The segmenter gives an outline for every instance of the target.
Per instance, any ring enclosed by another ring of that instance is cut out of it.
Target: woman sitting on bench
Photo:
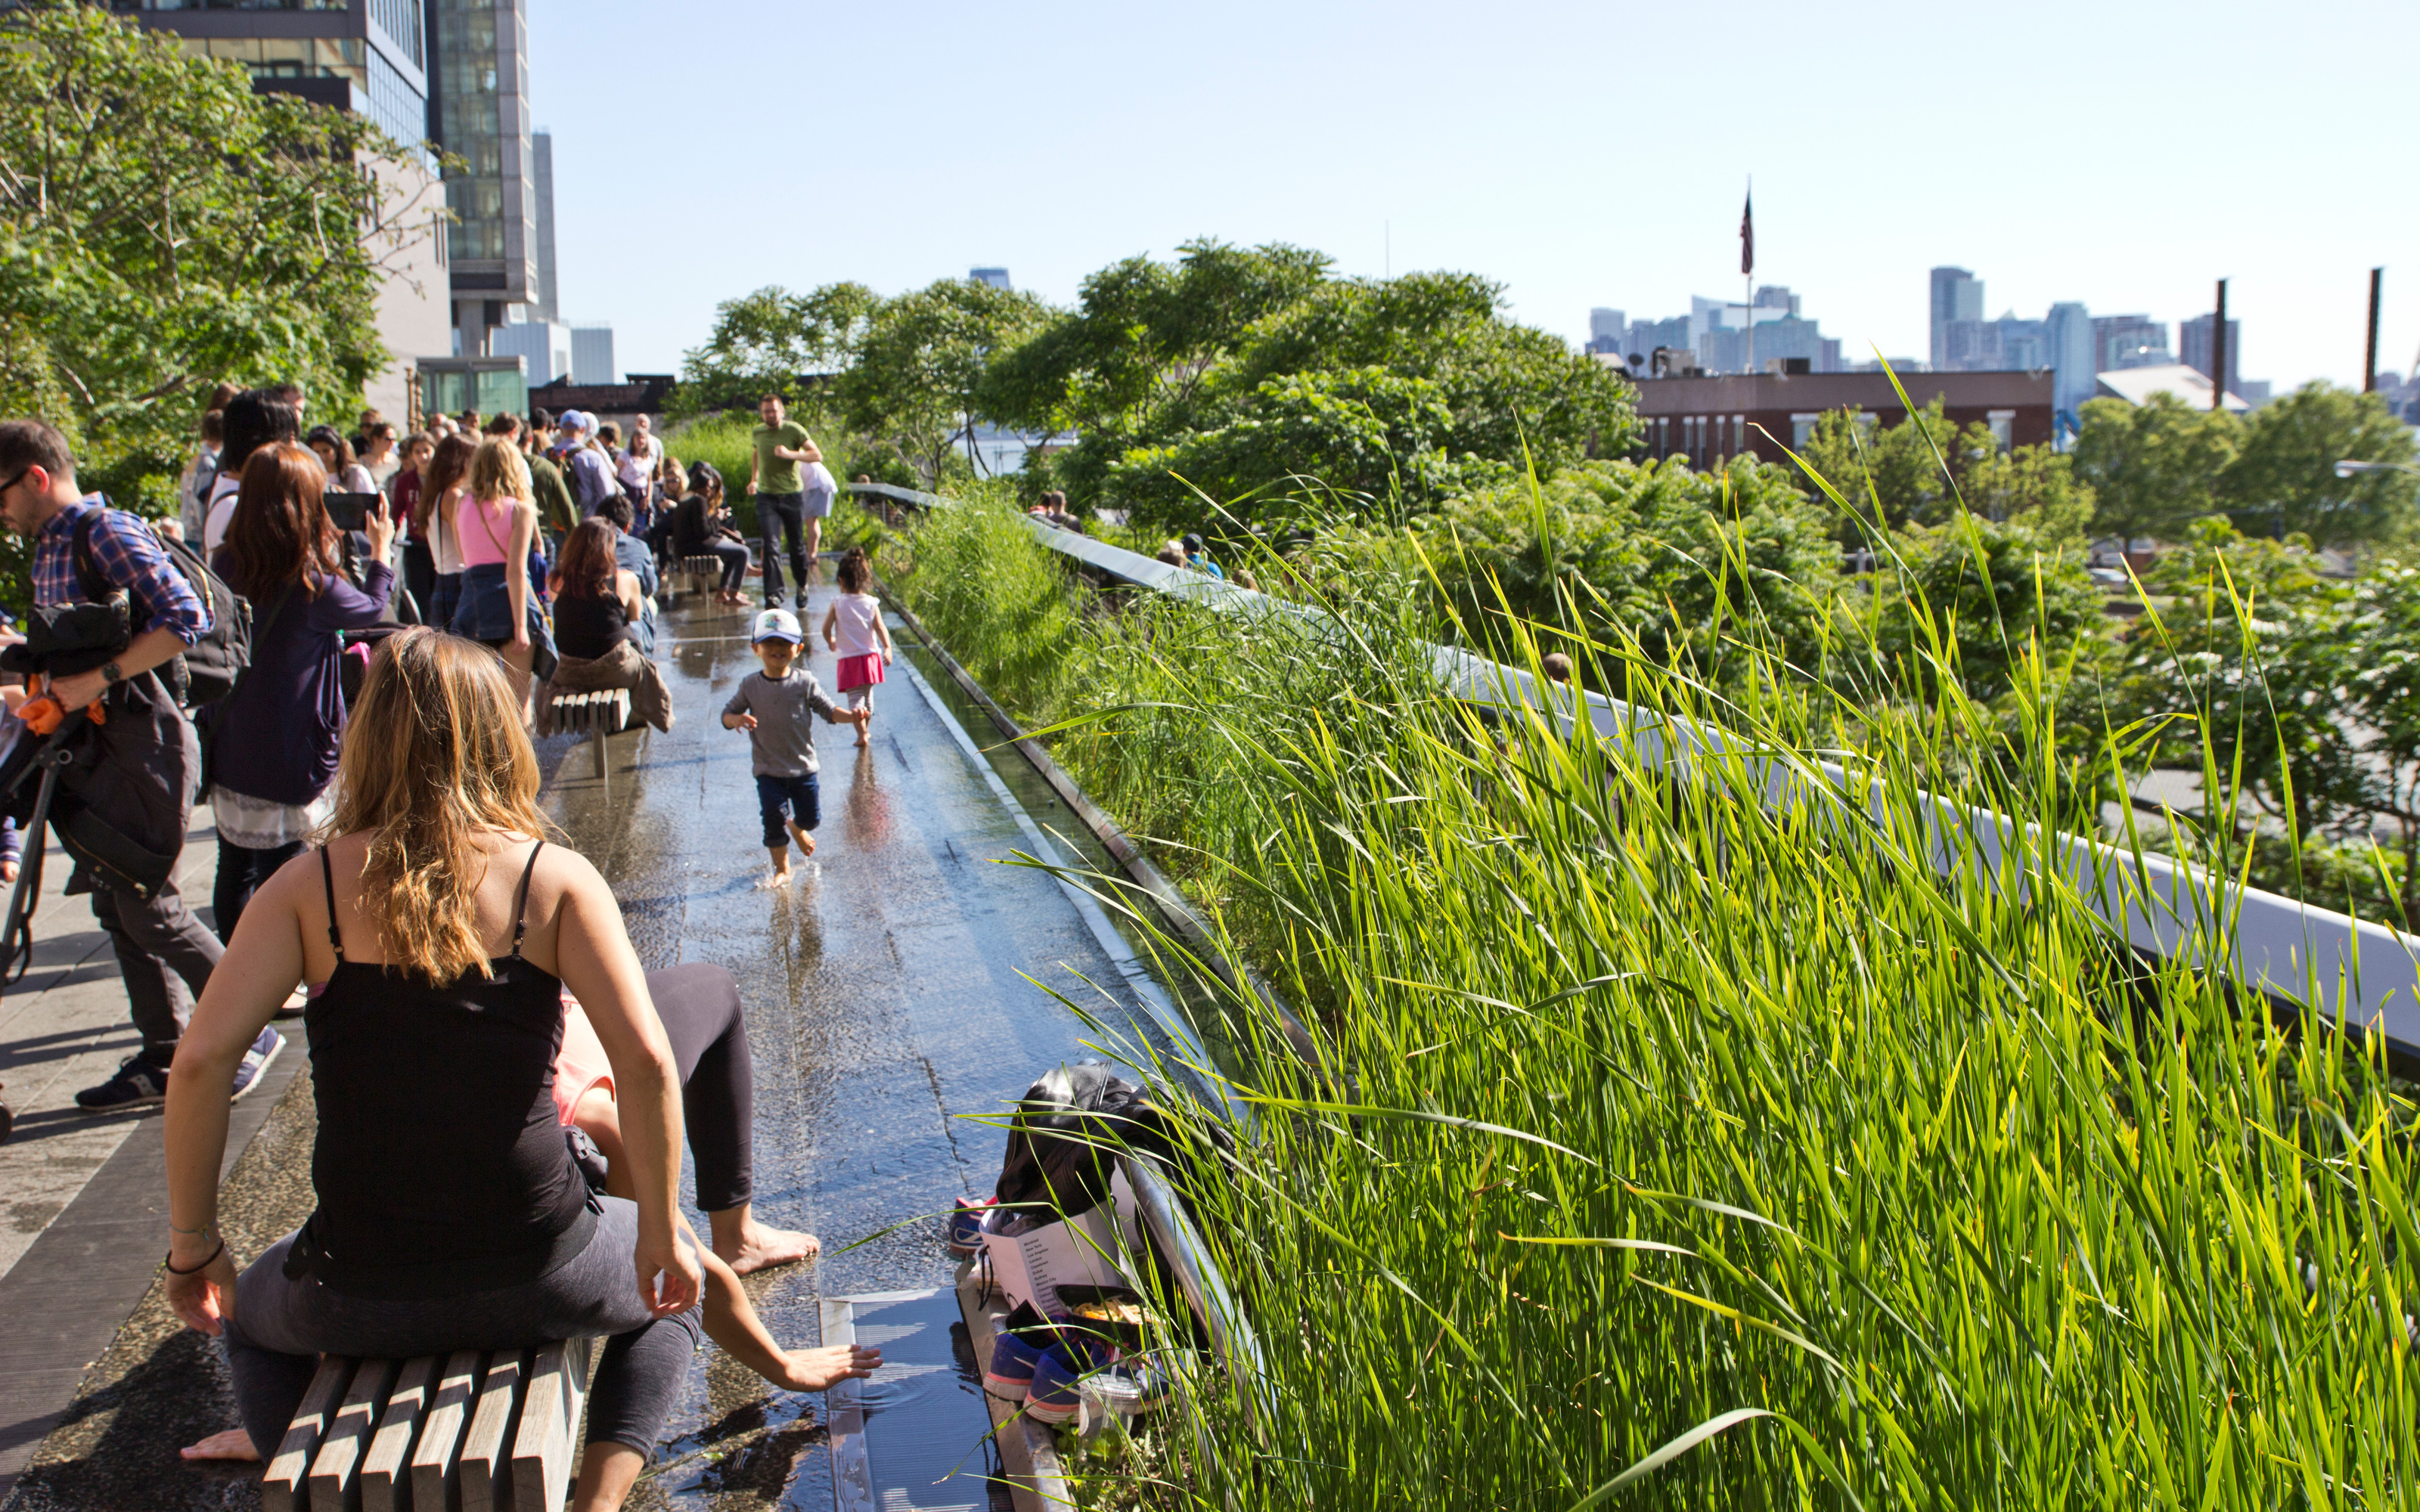
[[[727,606],[746,604],[745,583],[751,559],[749,548],[731,525],[723,502],[724,481],[711,465],[701,461],[690,465],[687,478],[689,490],[672,510],[673,554],[677,562],[710,556],[720,558],[722,570],[718,585],[718,600]]]
[[[636,575],[618,566],[613,552],[617,528],[600,517],[583,522],[567,536],[549,585],[554,595],[554,634],[560,660],[538,702],[537,733],[551,733],[551,703],[557,694],[631,689],[633,715],[659,730],[669,731],[674,718],[669,691],[659,670],[641,651],[636,631],[646,605]]]
[[[510,1350],[579,1335],[607,1338],[591,1396],[575,1508],[617,1509],[652,1453],[685,1379],[699,1335],[700,1263],[680,1233],[676,1190],[682,1116],[676,1064],[610,890],[588,861],[540,840],[537,764],[504,667],[475,643],[415,628],[388,639],[375,661],[343,742],[334,841],[282,867],[254,897],[194,1014],[170,1079],[165,1137],[170,1190],[169,1304],[191,1327],[225,1337],[243,1424],[256,1443],[277,1443],[324,1353],[400,1358],[461,1350]],[[312,1173],[318,1205],[309,1220],[239,1273],[215,1224],[235,1064],[299,980],[324,981],[306,1012],[318,1120]],[[593,1197],[564,1137],[548,1082],[562,1041],[565,986],[582,1001],[613,1072],[632,1199]]]

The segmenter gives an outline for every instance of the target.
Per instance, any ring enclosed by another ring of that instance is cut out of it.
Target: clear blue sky
[[[1501,282],[1515,316],[1579,340],[1592,304],[1653,317],[1685,311],[1692,294],[1736,297],[1741,190],[1755,175],[1760,282],[1788,284],[1850,352],[1926,355],[1926,270],[1957,263],[1986,280],[1987,314],[2039,316],[2055,299],[2174,322],[2209,310],[2212,279],[2227,275],[2246,378],[2359,382],[2368,268],[2387,266],[2381,367],[2408,371],[2420,340],[2420,210],[2410,137],[2420,5],[2400,3],[1931,5],[1347,4],[1236,0],[1211,8],[1062,3],[803,6],[762,0],[593,4],[530,0],[535,121],[554,131],[564,314],[612,321],[625,370],[669,371],[706,333],[717,301],[754,288],[858,279],[888,294],[992,264],[1053,301],[1071,302],[1087,271],[1201,235],[1314,246],[1357,275],[1391,268],[1470,270]]]

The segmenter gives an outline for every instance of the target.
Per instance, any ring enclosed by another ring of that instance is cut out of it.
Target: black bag
[[[1072,1220],[1107,1199],[1119,1154],[1141,1157],[1172,1176],[1182,1170],[1181,1153],[1188,1143],[1174,1122],[1139,1088],[1120,1079],[1099,1061],[1055,1069],[1031,1087],[1015,1116],[996,1195],[1001,1205],[1043,1205]]]
[[[21,676],[41,673],[55,677],[70,676],[100,668],[125,651],[132,640],[128,606],[122,597],[108,601],[34,607],[24,626],[25,639],[0,650],[0,672]]]
[[[210,613],[210,628],[169,664],[169,687],[178,702],[189,709],[213,702],[226,696],[250,662],[253,640],[251,605],[213,573],[193,546],[154,532],[154,538]],[[91,534],[101,522],[100,511],[91,511],[78,520],[74,536],[74,562],[84,594],[98,604],[124,600],[127,591],[102,575],[92,552]]]

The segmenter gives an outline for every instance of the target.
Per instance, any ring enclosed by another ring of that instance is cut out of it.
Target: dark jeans
[[[194,1000],[199,996],[223,953],[222,943],[191,914],[173,882],[146,901],[130,892],[97,886],[91,894],[91,910],[113,949],[127,988],[131,1017],[143,1037],[146,1057],[163,1068],[167,1064],[190,1018]]]
[[[813,831],[819,824],[819,795],[817,778],[814,772],[786,777],[758,775],[755,779],[764,827],[764,843],[768,849],[785,849],[790,841],[784,821],[785,809],[802,830]]]
[[[646,974],[647,988],[675,1057],[681,1081],[686,1129],[694,1161],[697,1208],[707,1212],[721,1211],[750,1201],[752,1194],[752,1064],[739,993],[732,974],[721,966],[695,962]]]
[[[238,919],[253,893],[287,862],[301,854],[305,846],[302,841],[259,850],[236,844],[222,836],[219,841],[218,865],[212,899],[217,933],[222,942],[232,940]]]
[[[764,566],[764,591],[768,604],[778,604],[783,586],[776,535],[785,537],[787,556],[800,594],[804,595],[809,580],[809,566],[803,547],[804,517],[803,494],[756,494],[760,554]]]
[[[744,543],[725,537],[717,536],[707,543],[707,550],[721,559],[722,575],[720,586],[723,592],[738,592],[744,588],[747,570],[752,559],[749,548]]]
[[[436,583],[436,574],[433,551],[425,540],[406,540],[403,548],[402,575],[404,585],[419,613],[423,624],[436,623],[429,618]]]
[[[637,1209],[631,1202],[605,1196],[593,1240],[576,1257],[533,1282],[452,1297],[411,1300],[367,1299],[339,1292],[313,1278],[288,1279],[282,1271],[294,1236],[282,1238],[242,1272],[238,1284],[236,1310],[224,1334],[240,1417],[254,1443],[272,1454],[318,1366],[320,1353],[402,1358],[461,1350],[518,1349],[574,1336],[608,1337],[588,1403],[585,1443],[625,1444],[650,1458],[685,1382],[700,1332],[699,1308],[654,1320],[639,1292],[632,1259],[637,1235]]]

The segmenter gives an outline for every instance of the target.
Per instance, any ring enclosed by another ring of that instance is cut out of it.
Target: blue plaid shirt
[[[132,516],[110,508],[103,497],[96,493],[57,513],[38,533],[31,575],[36,605],[52,606],[89,601],[77,570],[74,540],[79,521],[96,508],[103,512],[90,537],[92,562],[101,579],[129,592],[132,627],[137,635],[159,625],[172,629],[187,646],[195,643],[211,627],[209,609],[173,563],[149,527]]]

